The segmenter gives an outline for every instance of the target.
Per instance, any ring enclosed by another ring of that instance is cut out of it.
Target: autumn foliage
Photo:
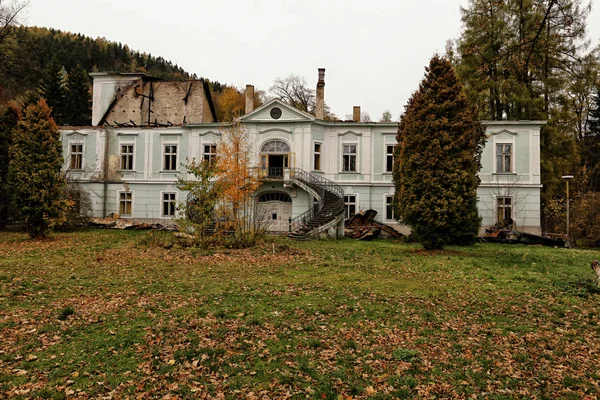
[[[477,186],[479,182],[477,175],[480,165],[481,152],[485,142],[484,129],[478,120],[476,111],[469,103],[449,61],[436,55],[431,60],[424,79],[407,104],[398,130],[394,172],[396,213],[403,223],[411,227],[414,237],[427,249],[438,249],[448,244],[473,244],[480,226],[480,219],[477,209]]]
[[[196,232],[203,242],[207,242],[203,232],[207,226],[214,224],[216,237],[210,238],[212,242],[216,242],[234,247],[247,247],[255,244],[256,240],[265,230],[265,223],[257,212],[253,195],[259,187],[260,182],[254,168],[253,149],[247,130],[237,122],[222,130],[220,139],[217,145],[217,157],[210,162],[205,160],[199,161],[189,159],[186,168],[195,177],[191,180],[180,180],[179,188],[190,192],[193,198],[184,205],[187,220],[196,223]]]

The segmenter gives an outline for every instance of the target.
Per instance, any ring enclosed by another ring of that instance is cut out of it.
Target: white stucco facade
[[[174,217],[165,212],[164,201],[185,202],[186,194],[177,190],[177,176],[187,176],[183,166],[186,158],[200,160],[218,141],[222,130],[229,125],[218,123],[199,123],[182,126],[149,128],[145,127],[87,127],[62,129],[66,171],[69,179],[79,181],[91,197],[95,217],[117,212],[123,218],[169,223]],[[274,100],[243,117],[241,123],[251,137],[257,167],[265,156],[271,160],[267,168],[298,168],[331,180],[343,187],[348,212],[370,209],[378,211],[377,219],[403,230],[393,217],[390,206],[394,190],[391,171],[391,152],[396,142],[397,123],[326,122]],[[488,140],[482,155],[481,184],[478,190],[480,213],[484,228],[498,223],[499,213],[498,198],[502,198],[502,210],[508,212],[519,230],[540,233],[540,122],[531,121],[509,122],[485,122]],[[283,182],[264,181],[256,196],[258,200],[263,193],[282,193],[288,196],[267,196],[262,198],[274,204],[291,202],[291,207],[274,208],[273,216],[278,230],[286,226],[285,221],[306,211],[313,202],[311,195],[298,187],[284,187]],[[70,161],[72,145],[81,143],[83,152],[81,168],[71,168]],[[286,152],[260,153],[267,143],[276,143],[284,148]],[[175,169],[165,166],[166,153],[173,151]]]

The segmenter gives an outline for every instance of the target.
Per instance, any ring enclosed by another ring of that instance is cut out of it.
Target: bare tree
[[[307,83],[304,77],[291,74],[285,78],[276,78],[273,85],[269,89],[270,98],[278,99],[290,105],[295,108],[309,113],[314,115],[316,110],[316,90],[310,88]],[[324,119],[327,121],[337,121],[336,115],[332,113],[330,108],[325,102],[324,113]]]
[[[497,220],[497,224],[499,223],[510,224],[515,231],[521,228],[524,222],[524,217],[522,213],[526,207],[529,194],[522,186],[522,178],[516,175],[496,175],[489,183],[489,198],[485,200],[481,200],[483,204],[491,214],[498,220],[500,207],[507,210],[507,217],[510,217],[510,221]],[[499,204],[497,199],[502,199],[503,203]]]
[[[273,97],[282,101],[300,110],[312,113],[314,112],[316,105],[316,99],[315,90],[309,88],[304,77],[303,77],[292,74],[285,78],[276,78],[273,85],[269,90]]]
[[[19,24],[19,16],[23,11],[29,4],[29,0],[0,0],[0,46],[5,41],[10,31],[10,27],[14,26]]]
[[[385,123],[392,122],[392,115],[390,111],[389,110],[385,110],[382,114],[380,121]]]

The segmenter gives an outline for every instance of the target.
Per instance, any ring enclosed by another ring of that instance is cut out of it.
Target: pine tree
[[[580,142],[580,147],[581,161],[586,170],[588,181],[588,188],[593,191],[600,192],[600,88],[598,88],[594,99],[594,104],[590,111],[590,120],[588,125],[589,129],[588,133]]]
[[[10,149],[9,177],[16,201],[31,237],[45,236],[55,225],[63,222],[68,204],[62,195],[66,182],[61,170],[63,162],[61,141],[57,126],[51,116],[51,112],[45,100],[41,99],[37,104],[32,104],[25,109],[22,118],[13,131],[13,142]]]
[[[91,104],[90,85],[87,72],[83,70],[79,65],[76,68],[72,70],[68,77],[67,88],[67,98],[65,104],[65,108],[66,114],[65,123],[74,126],[87,126],[91,124]]]
[[[20,118],[20,109],[15,105],[9,105],[0,115],[0,228],[5,227],[9,218],[9,214],[15,212],[13,199],[11,195],[12,192],[9,188],[8,172],[9,160],[9,149],[12,142],[13,131],[17,124]]]
[[[65,78],[63,72],[63,68],[56,63],[51,63],[47,76],[42,86],[42,94],[51,110],[53,119],[58,125],[62,125],[65,123],[66,111],[66,99],[67,95],[66,91]]]
[[[396,214],[403,223],[411,227],[413,235],[427,249],[438,249],[449,244],[473,244],[479,229],[481,220],[477,208],[477,188],[479,181],[477,174],[480,167],[481,153],[486,140],[483,126],[478,122],[476,109],[468,102],[462,86],[459,82],[449,61],[436,55],[431,60],[424,79],[405,107],[398,132],[394,170]]]

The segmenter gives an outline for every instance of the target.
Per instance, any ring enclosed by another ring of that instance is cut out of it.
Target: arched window
[[[281,140],[270,140],[262,145],[261,149],[261,153],[290,153],[290,149],[289,145],[285,142]]]
[[[292,201],[289,195],[285,193],[279,192],[267,192],[269,193],[264,193],[259,196],[258,201],[258,202],[262,202],[277,201],[282,202],[291,203]]]

